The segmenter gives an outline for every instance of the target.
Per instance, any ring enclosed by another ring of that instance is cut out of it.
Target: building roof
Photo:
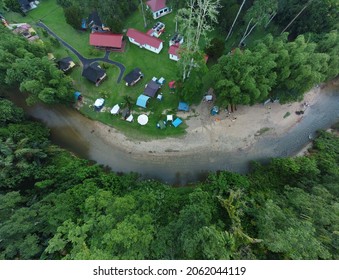
[[[189,111],[189,105],[187,103],[183,102],[179,102],[178,109],[180,111]]]
[[[153,37],[150,36],[135,29],[129,28],[126,35],[131,38],[132,38],[141,45],[148,45],[158,49],[163,41],[157,38]]]
[[[64,58],[63,58],[57,61],[57,62],[59,69],[64,71],[69,69],[73,63],[74,66],[74,63],[71,57],[66,57]]]
[[[89,15],[88,20],[89,25],[93,25],[92,24],[99,26],[102,26],[102,22],[99,16],[98,12],[94,11]]]
[[[153,12],[155,12],[160,10],[166,7],[166,0],[149,0],[151,1],[147,1],[147,3],[146,3]]]
[[[91,33],[90,36],[90,45],[94,46],[107,47],[116,48],[120,48],[122,47],[122,43],[123,35],[121,34],[106,33],[102,33],[98,32],[100,33]]]
[[[172,123],[172,124],[174,127],[178,127],[182,122],[182,121],[180,118],[176,118]]]
[[[124,81],[126,81],[126,83],[130,84],[137,80],[142,76],[144,75],[141,72],[140,68],[135,68],[124,77]]]
[[[168,52],[169,54],[174,55],[178,57],[179,57],[178,50],[179,52],[179,44],[174,44],[170,46]]]
[[[136,105],[141,107],[146,108],[147,102],[150,97],[142,94],[138,97],[136,104]]]
[[[89,80],[95,83],[97,83],[106,73],[99,65],[97,62],[93,63],[83,70],[82,75],[83,76],[87,78]]]
[[[156,94],[156,93],[160,87],[160,85],[154,81],[151,80],[146,86],[145,91],[144,89],[144,94],[150,97],[154,97]]]

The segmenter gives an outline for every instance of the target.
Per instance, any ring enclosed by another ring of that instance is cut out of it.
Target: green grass
[[[176,109],[180,98],[178,93],[170,93],[168,86],[169,81],[176,79],[177,63],[169,59],[168,50],[168,42],[175,30],[174,12],[156,20],[150,21],[148,27],[144,28],[143,18],[138,10],[125,21],[124,35],[128,28],[134,28],[144,32],[149,30],[158,20],[166,24],[166,32],[159,38],[164,41],[164,47],[159,55],[129,43],[126,36],[126,48],[124,53],[110,53],[110,59],[124,64],[126,68],[124,75],[136,67],[141,68],[145,78],[133,87],[126,87],[123,80],[118,84],[117,80],[119,73],[119,69],[111,64],[107,70],[107,77],[98,88],[82,76],[82,68],[79,61],[74,54],[62,46],[54,44],[50,37],[39,28],[34,27],[43,41],[52,43],[52,52],[57,59],[70,55],[78,65],[69,74],[74,81],[74,86],[76,90],[81,92],[89,104],[82,107],[80,111],[87,116],[91,118],[120,129],[130,136],[142,138],[160,138],[168,136],[183,135],[186,127],[185,123],[177,128],[169,126],[162,130],[156,128],[156,123],[160,120],[165,120],[167,112],[175,115]],[[104,51],[95,50],[89,44],[89,32],[76,30],[66,23],[62,8],[56,4],[56,0],[44,0],[39,4],[38,8],[30,11],[26,17],[11,12],[4,15],[12,23],[26,22],[33,25],[40,20],[60,37],[80,52],[84,57],[91,58],[104,57]],[[105,106],[110,108],[118,103],[123,104],[125,96],[130,96],[132,100],[132,110],[135,120],[132,124],[123,120],[118,116],[113,116],[108,112],[96,112],[90,107],[98,97],[105,97]],[[163,100],[151,99],[145,110],[135,105],[137,98],[144,90],[145,86],[154,76],[158,78],[163,77],[167,80],[161,91],[163,95]],[[136,121],[138,115],[146,112],[149,116],[149,123],[142,127]]]

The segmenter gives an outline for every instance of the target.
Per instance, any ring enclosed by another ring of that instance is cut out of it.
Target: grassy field
[[[144,138],[148,136],[153,137],[165,137],[171,135],[182,135],[185,131],[185,124],[177,128],[169,126],[163,130],[156,129],[156,123],[160,120],[166,120],[166,112],[175,114],[178,103],[180,98],[177,93],[170,93],[167,83],[176,78],[177,64],[169,59],[168,52],[168,42],[170,37],[174,32],[175,23],[173,13],[159,19],[166,24],[166,32],[162,35],[160,39],[164,40],[164,47],[160,54],[155,54],[146,50],[129,43],[126,36],[126,48],[124,53],[111,53],[110,59],[116,61],[123,63],[126,67],[126,71],[124,75],[136,67],[140,67],[144,75],[144,79],[136,85],[132,87],[126,87],[123,80],[118,85],[117,80],[119,73],[119,69],[113,65],[109,65],[107,71],[107,79],[98,87],[81,76],[82,68],[76,56],[67,49],[60,45],[54,44],[50,37],[43,32],[38,28],[34,27],[43,40],[51,42],[54,56],[58,59],[67,56],[71,56],[77,64],[77,67],[69,74],[74,81],[74,86],[77,91],[80,91],[88,103],[81,108],[81,112],[89,117],[110,125],[122,130],[127,134],[135,137],[139,136]],[[22,17],[20,14],[12,13],[7,13],[6,18],[12,23],[25,22],[33,24],[41,20],[53,31],[65,41],[74,47],[85,57],[89,58],[104,57],[104,52],[89,46],[89,31],[79,31],[74,29],[66,23],[62,8],[56,4],[56,0],[44,0],[39,4],[38,8],[30,11],[26,17]],[[118,103],[124,106],[124,96],[129,96],[132,101],[132,110],[135,120],[132,124],[123,120],[118,116],[113,116],[108,112],[94,112],[91,106],[98,97],[105,97],[105,105],[109,108]],[[166,83],[161,90],[163,94],[163,100],[151,99],[146,109],[139,108],[135,104],[137,98],[143,91],[147,82],[151,80],[154,76],[158,78],[163,77],[166,79]],[[156,21],[149,22],[149,28],[144,28],[142,18],[140,13],[136,12],[126,21],[124,33],[130,28],[134,28],[142,31],[146,31],[153,26]],[[149,123],[142,128],[136,121],[137,116],[146,112],[149,116]]]

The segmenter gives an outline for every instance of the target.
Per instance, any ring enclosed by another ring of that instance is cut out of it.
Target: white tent
[[[99,108],[100,107],[105,103],[103,102],[105,102],[103,98],[100,98],[96,100],[94,104],[94,106]]]
[[[115,114],[114,115],[118,113],[120,109],[120,107],[117,103],[116,106],[115,104],[111,110],[111,114]]]
[[[144,125],[147,124],[148,120],[148,116],[144,114],[140,115],[138,117],[138,122],[140,125]]]
[[[129,122],[130,122],[134,121],[132,120],[134,119],[132,114],[130,115],[129,115],[127,119],[125,120]]]

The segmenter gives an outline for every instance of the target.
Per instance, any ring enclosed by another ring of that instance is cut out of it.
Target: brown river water
[[[266,163],[271,157],[283,157],[293,155],[303,148],[310,141],[308,136],[319,129],[325,129],[339,121],[339,89],[327,89],[320,100],[311,106],[309,114],[305,117],[301,123],[294,127],[287,133],[280,138],[267,136],[261,138],[248,150],[237,150],[229,152],[207,153],[196,153],[189,155],[174,157],[170,157],[166,160],[157,160],[145,151],[145,160],[136,159],[131,152],[121,150],[118,145],[110,145],[92,132],[93,121],[85,117],[73,108],[57,105],[49,106],[38,104],[30,107],[26,105],[24,96],[18,92],[11,92],[9,97],[15,104],[24,109],[27,115],[46,124],[50,129],[52,142],[68,150],[78,156],[92,161],[107,167],[116,172],[134,172],[139,173],[143,179],[156,179],[174,185],[181,186],[193,182],[203,180],[209,171],[226,170],[242,173],[248,172],[250,161],[254,160]]]

